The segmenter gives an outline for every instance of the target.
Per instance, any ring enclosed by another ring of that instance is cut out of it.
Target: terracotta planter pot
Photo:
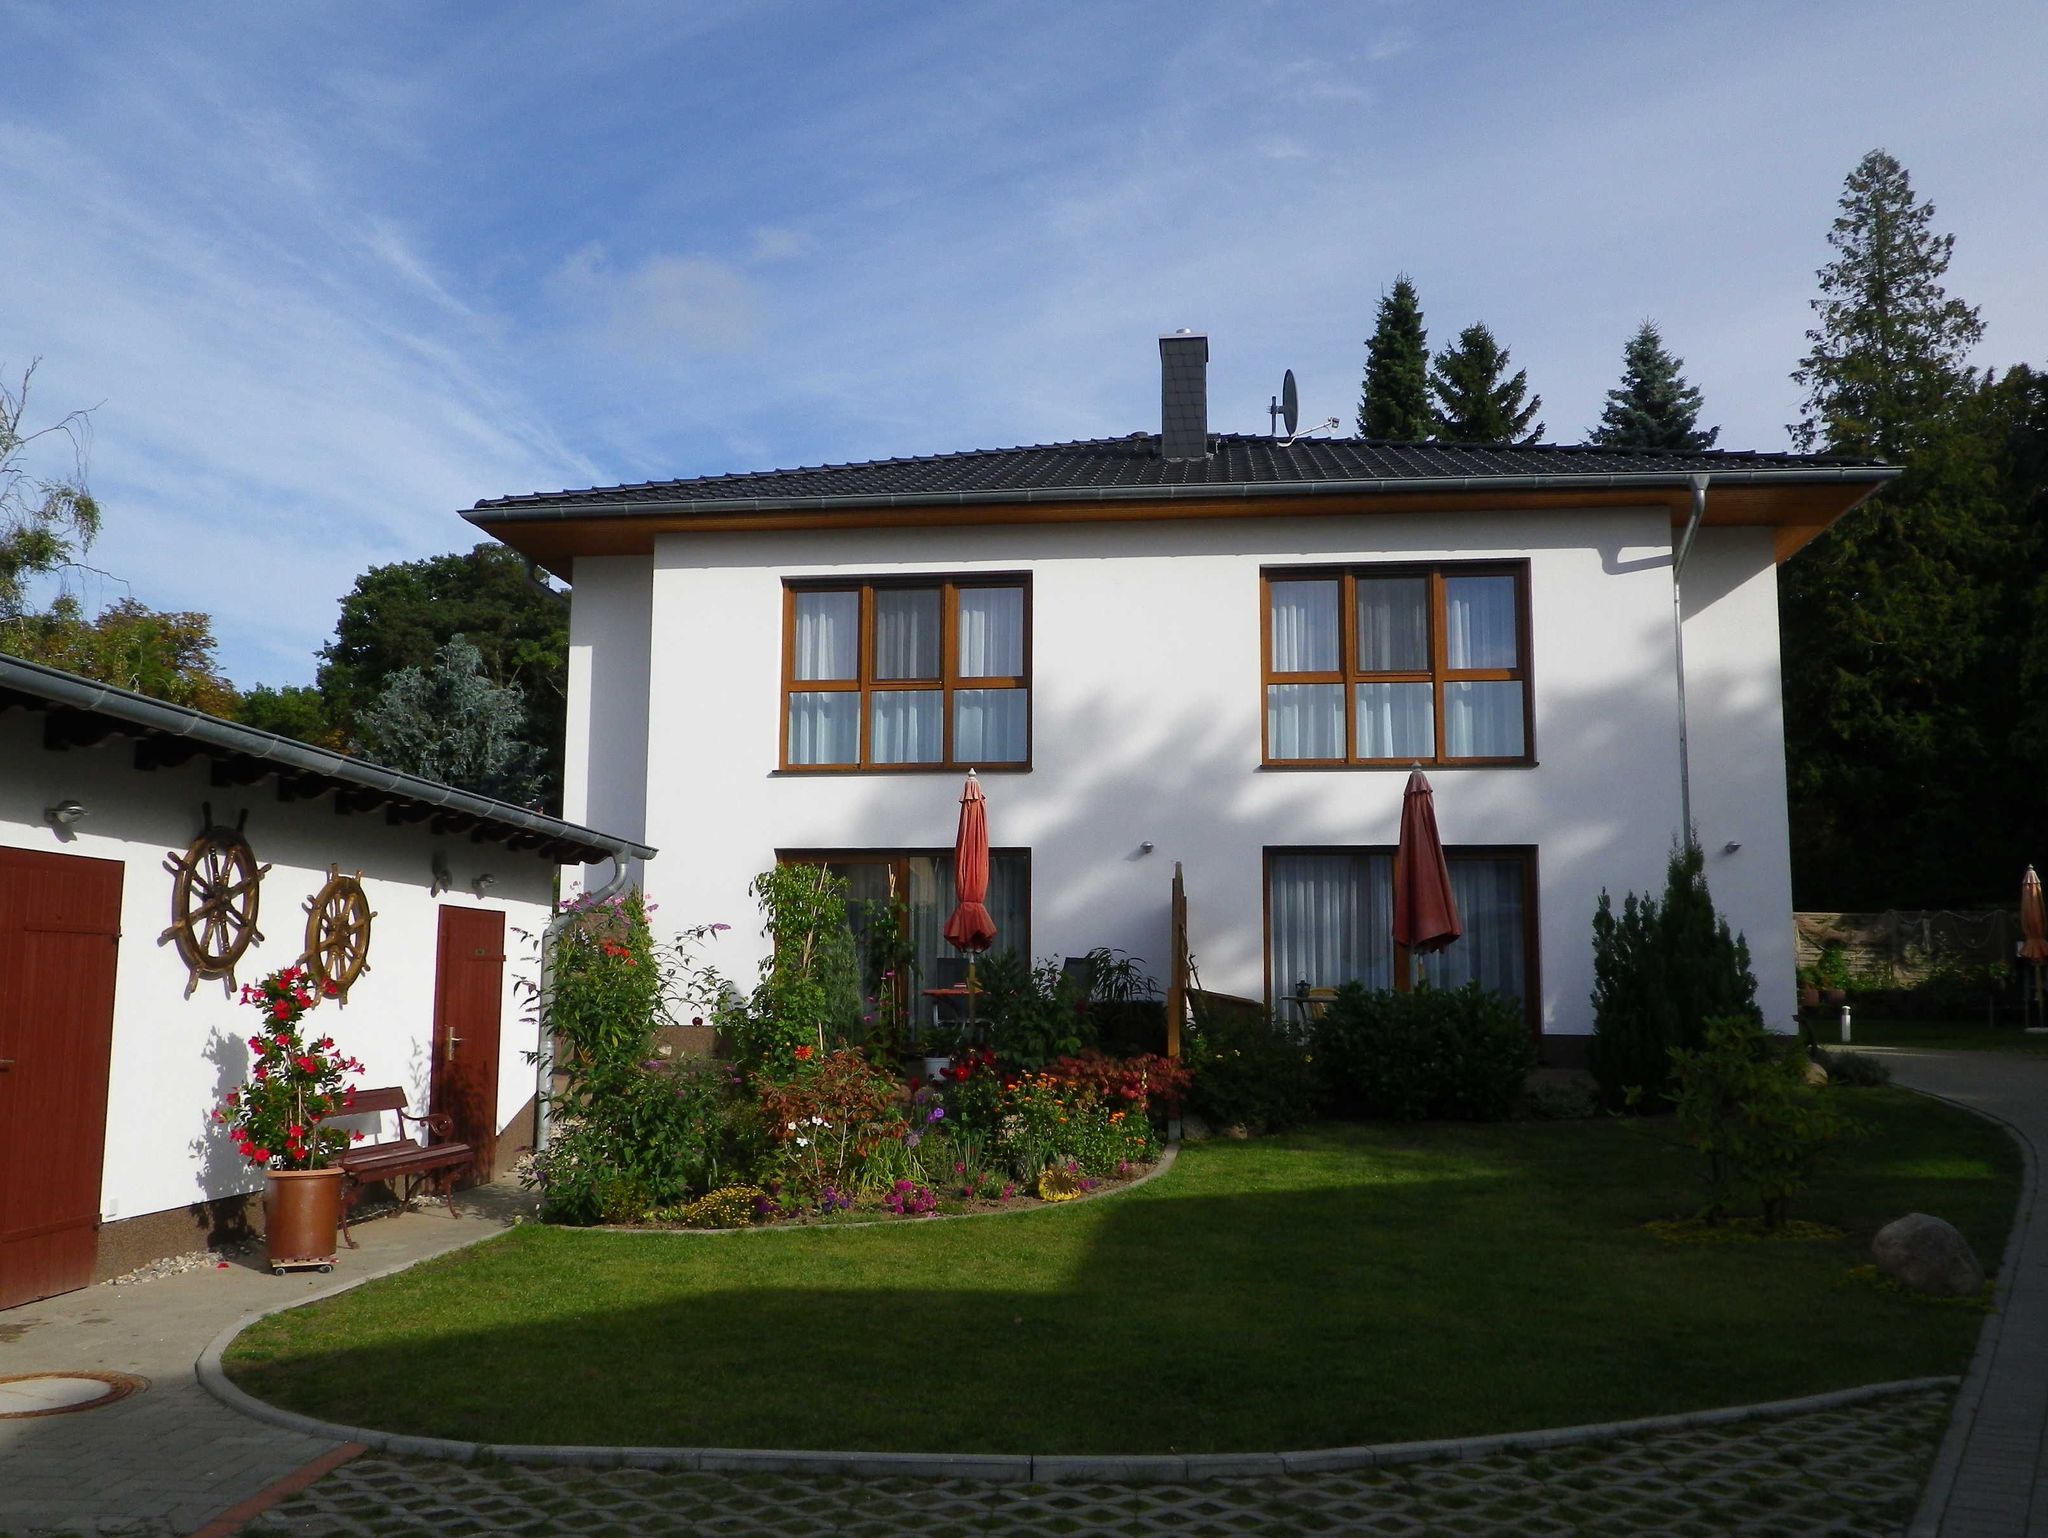
[[[330,1269],[335,1257],[344,1173],[339,1167],[305,1171],[270,1171],[267,1176],[264,1204],[267,1261],[274,1270],[296,1265],[316,1265]]]

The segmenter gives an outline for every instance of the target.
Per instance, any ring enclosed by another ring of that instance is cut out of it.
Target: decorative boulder
[[[1817,1061],[1809,1059],[1802,1070],[1804,1082],[1809,1086],[1819,1087],[1829,1084],[1829,1074],[1827,1068]]]
[[[1918,1290],[1940,1296],[1966,1296],[1976,1294],[1985,1282],[1984,1272],[1965,1238],[1946,1220],[1915,1212],[1888,1224],[1876,1234],[1872,1248],[1879,1270]]]

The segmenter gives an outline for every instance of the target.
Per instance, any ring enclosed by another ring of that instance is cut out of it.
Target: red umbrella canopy
[[[2023,878],[2020,907],[2022,937],[2021,954],[2024,959],[2037,963],[2048,961],[2048,903],[2044,903],[2043,886],[2033,867],[2029,866]]]
[[[1412,771],[1404,795],[1395,879],[1393,939],[1414,953],[1441,951],[1463,935],[1434,814],[1432,790],[1421,770]]]
[[[986,907],[990,865],[985,800],[974,771],[970,770],[960,800],[961,809],[956,839],[954,868],[957,904],[943,929],[944,938],[959,950],[985,952],[996,938],[996,927]]]

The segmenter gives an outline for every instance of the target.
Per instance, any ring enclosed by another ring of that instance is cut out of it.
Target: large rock
[[[1984,1285],[1984,1272],[1965,1238],[1946,1220],[1915,1212],[1888,1224],[1876,1234],[1872,1248],[1879,1270],[1918,1290],[1941,1296],[1975,1295]]]

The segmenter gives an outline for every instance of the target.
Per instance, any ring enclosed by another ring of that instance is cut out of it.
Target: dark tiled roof
[[[1388,484],[1555,481],[1587,485],[1635,479],[1674,480],[1699,472],[1737,479],[1795,479],[1818,473],[1829,478],[1883,480],[1890,474],[1879,461],[1743,451],[1668,452],[1557,445],[1477,445],[1304,438],[1289,445],[1267,436],[1212,436],[1212,452],[1202,460],[1165,460],[1156,433],[1125,437],[511,496],[477,502],[472,515],[630,513],[636,510],[850,504],[899,499],[966,502],[1024,497],[1188,495],[1198,487],[1241,494],[1245,488],[1371,488]]]

